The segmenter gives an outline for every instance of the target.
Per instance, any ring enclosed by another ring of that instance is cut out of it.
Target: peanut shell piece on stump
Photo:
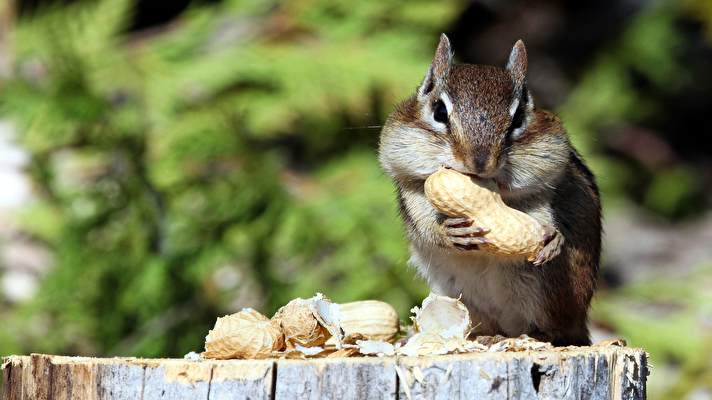
[[[431,293],[423,301],[421,307],[413,307],[410,312],[414,314],[411,319],[416,332],[435,333],[446,338],[455,337],[466,338],[470,332],[472,327],[471,317],[469,312],[465,305],[458,299]]]
[[[284,345],[284,339],[278,322],[270,321],[267,317],[252,309],[245,309],[237,313],[219,318],[216,322],[214,329],[210,330],[206,338],[204,357],[215,359],[229,359],[240,358],[249,359],[270,357],[272,353],[281,350]]]
[[[366,300],[340,304],[340,323],[345,335],[346,341],[358,336],[368,340],[383,341],[391,341],[398,333],[400,329],[399,317],[395,309],[389,304],[384,302],[373,300]]]
[[[328,340],[331,335],[327,329],[320,322],[315,315],[314,299],[304,299],[298,298],[292,300],[287,304],[279,309],[273,317],[273,321],[280,325],[285,337],[287,348],[293,349],[298,345],[304,347],[308,347],[321,346]]]
[[[490,230],[484,237],[489,240],[490,244],[481,246],[482,250],[508,255],[525,255],[531,261],[541,249],[544,230],[542,226],[530,216],[518,210],[508,207],[504,202],[500,194],[494,187],[491,189],[465,175],[451,169],[441,168],[425,180],[425,193],[428,199],[439,212],[452,217],[467,217],[473,220],[475,225]]]

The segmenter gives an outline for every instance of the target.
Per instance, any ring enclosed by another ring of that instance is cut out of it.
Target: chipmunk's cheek
[[[424,153],[420,152],[418,157],[411,157],[403,167],[411,171],[417,178],[425,179],[438,170],[442,166],[447,164],[447,157],[445,157],[440,154],[431,154],[428,156],[424,156]]]
[[[506,164],[499,168],[497,175],[493,179],[498,188],[503,195],[506,196],[514,189],[512,179],[510,173]]]
[[[443,152],[443,155],[441,161],[440,166],[456,170],[457,171],[467,172],[470,170],[462,160],[449,148]]]

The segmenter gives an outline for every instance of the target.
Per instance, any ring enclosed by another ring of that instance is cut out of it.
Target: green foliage
[[[375,157],[371,152],[351,155],[335,163],[325,165],[315,174],[315,181],[300,195],[296,206],[287,213],[283,224],[277,233],[272,254],[280,270],[282,281],[289,282],[288,297],[297,296],[315,286],[327,288],[337,301],[378,297],[387,301],[403,312],[412,306],[412,295],[424,295],[421,284],[412,278],[398,279],[414,272],[402,269],[407,259],[407,248],[395,208],[392,203],[393,193],[390,183],[384,180]],[[309,264],[311,268],[301,271],[297,266]],[[398,280],[398,286],[393,286],[394,280]]]
[[[423,76],[438,31],[453,18],[459,6],[450,2],[413,2],[408,8],[395,1],[340,2],[307,0],[276,5],[265,2],[234,1],[190,10],[175,27],[156,34],[132,37],[123,34],[133,5],[127,0],[105,0],[48,10],[19,24],[13,33],[16,76],[4,83],[1,110],[15,121],[22,144],[31,154],[29,173],[42,196],[17,216],[24,229],[53,250],[55,266],[47,276],[36,299],[7,315],[8,332],[26,332],[0,342],[0,353],[37,351],[89,354],[179,355],[198,348],[215,317],[249,305],[270,313],[290,298],[322,291],[340,301],[379,297],[395,304],[402,314],[424,294],[424,286],[406,267],[407,255],[391,185],[380,171],[373,151],[378,131],[358,127],[382,120],[395,100],[407,94]]]
[[[688,168],[682,166],[659,173],[655,176],[647,192],[645,201],[647,206],[651,209],[663,215],[674,216],[679,216],[684,214],[688,210],[697,208],[693,194],[699,192],[699,183],[695,176],[695,172]]]
[[[683,10],[675,2],[657,2],[646,8],[632,20],[618,40],[604,51],[584,74],[559,111],[576,146],[585,154],[591,154],[590,162],[599,179],[599,183],[605,202],[621,200],[622,195],[631,195],[630,189],[642,186],[645,191],[643,205],[666,217],[677,217],[692,209],[688,206],[700,194],[696,183],[687,178],[679,181],[667,179],[664,183],[672,190],[661,189],[660,182],[653,175],[660,174],[659,170],[638,171],[629,166],[600,155],[601,138],[612,128],[638,123],[645,119],[655,120],[656,116],[667,112],[658,99],[649,93],[664,93],[673,91],[685,81],[684,65],[679,62],[680,44],[683,34],[674,26]],[[636,75],[649,81],[650,88],[642,88],[635,84]]]

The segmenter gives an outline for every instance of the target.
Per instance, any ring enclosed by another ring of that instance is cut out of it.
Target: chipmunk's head
[[[547,157],[551,157],[552,168],[566,162],[568,143],[565,134],[542,135],[532,129],[539,125],[534,122],[534,103],[526,84],[527,56],[523,42],[519,41],[514,45],[505,68],[469,64],[453,65],[451,47],[448,39],[443,33],[432,62],[424,79],[413,96],[400,104],[388,120],[382,132],[380,147],[380,160],[387,172],[397,180],[412,180],[425,179],[442,165],[483,178],[494,178],[503,188],[514,190],[541,182],[541,172],[547,170]],[[552,141],[554,145],[552,157]]]

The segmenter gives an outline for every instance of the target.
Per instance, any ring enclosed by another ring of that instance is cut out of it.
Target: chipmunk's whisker
[[[382,125],[368,125],[366,126],[360,126],[346,127],[343,129],[347,130],[366,129],[378,129],[382,128]]]

